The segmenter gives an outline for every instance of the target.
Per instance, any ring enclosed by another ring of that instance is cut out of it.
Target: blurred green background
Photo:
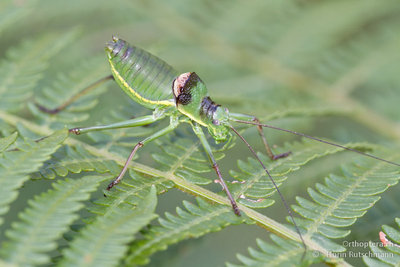
[[[105,44],[114,35],[155,54],[182,72],[196,71],[206,84],[214,101],[226,106],[232,111],[256,115],[276,125],[341,142],[367,141],[389,146],[398,145],[400,140],[399,86],[400,82],[400,1],[334,0],[280,0],[238,1],[218,0],[185,1],[181,0],[162,1],[46,0],[3,0],[0,4],[0,60],[6,62],[8,50],[26,41],[50,34],[62,37],[71,33],[73,37],[72,42],[49,59],[49,66],[34,89],[33,95],[40,95],[44,87],[49,89],[61,72],[72,71],[77,63],[96,60],[99,70],[94,80],[108,73],[108,64],[104,51]],[[221,266],[226,261],[235,262],[236,253],[247,254],[247,248],[255,245],[255,238],[268,239],[268,232],[254,226],[243,225],[229,227],[217,233],[207,235],[199,239],[185,241],[153,256],[150,266]],[[311,186],[331,172],[338,172],[341,164],[352,158],[352,153],[317,160],[289,177],[282,190],[288,203],[294,203],[294,197],[305,194],[307,186]],[[54,128],[98,124],[114,109],[131,108],[134,116],[149,112],[130,101],[117,86],[110,83],[98,99],[99,103],[87,118],[75,122],[53,121]],[[378,229],[371,229],[368,225],[390,224],[399,214],[399,195],[394,187],[378,205],[352,227],[352,238],[364,241],[377,239]],[[31,196],[48,188],[45,181],[29,182],[24,189],[25,194],[14,204],[1,230],[6,229]],[[173,211],[183,199],[194,200],[191,196],[174,189],[170,193],[159,196],[158,212]],[[237,160],[249,156],[243,144],[237,144],[220,163],[224,174],[235,168]],[[292,136],[267,130],[270,142],[278,145],[297,139]],[[263,211],[270,216],[282,222],[286,216],[279,199],[276,205]],[[258,150],[262,149],[256,130],[245,131],[245,136]],[[142,152],[140,160],[150,162],[149,154],[154,147]],[[29,120],[30,114],[27,108],[24,114]],[[360,259],[349,259],[357,264]],[[22,101],[32,101],[30,96]]]

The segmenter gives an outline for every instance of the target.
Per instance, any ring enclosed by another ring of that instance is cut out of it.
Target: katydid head
[[[227,109],[222,107],[211,100],[211,99],[208,95],[207,89],[204,83],[195,72],[188,72],[180,75],[173,81],[172,90],[177,108],[180,112],[194,121],[207,128],[211,136],[215,139],[217,143],[227,141],[231,135],[228,127],[229,113]]]
[[[188,72],[180,75],[173,81],[172,86],[172,90],[174,97],[176,106],[179,111],[186,115],[190,114],[190,115],[194,116],[198,110],[202,98],[207,95],[207,89],[204,83],[195,72]]]

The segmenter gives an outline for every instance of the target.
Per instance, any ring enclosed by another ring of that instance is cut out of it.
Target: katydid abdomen
[[[180,74],[164,61],[140,48],[130,45],[123,40],[113,37],[113,40],[107,44],[106,49],[112,72],[115,80],[124,91],[134,100],[140,104],[148,108],[153,109],[159,106],[171,106],[175,105],[171,88],[173,81]]]

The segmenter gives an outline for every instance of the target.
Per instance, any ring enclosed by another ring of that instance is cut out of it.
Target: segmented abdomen
[[[137,47],[129,45],[126,41],[114,38],[112,42],[108,43],[106,49],[113,73],[115,79],[124,91],[129,95],[137,102],[149,108],[154,108],[158,105],[168,104],[171,105],[175,102],[168,101],[173,99],[172,88],[173,80],[178,76],[178,72],[162,60],[155,56]]]

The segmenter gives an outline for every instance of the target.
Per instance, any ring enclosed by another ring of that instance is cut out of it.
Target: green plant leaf
[[[382,193],[392,186],[398,183],[400,176],[399,169],[395,166],[388,166],[385,163],[370,159],[362,158],[356,164],[346,165],[343,169],[343,176],[332,175],[325,179],[325,184],[316,184],[317,191],[309,188],[309,193],[314,202],[298,197],[297,201],[299,205],[292,208],[306,219],[299,224],[308,230],[304,235],[305,238],[315,238],[315,235],[323,235],[324,237],[333,239],[342,238],[348,235],[350,231],[340,229],[350,226],[379,200],[378,194]],[[400,159],[400,157],[392,157],[395,161]],[[391,158],[388,154],[386,158]]]
[[[18,192],[17,190],[22,186],[25,181],[29,179],[29,174],[38,170],[45,160],[49,158],[52,153],[54,153],[67,136],[67,130],[60,130],[42,141],[37,143],[31,140],[24,140],[24,143],[17,147],[17,151],[7,151],[3,153],[2,158],[0,158],[0,215],[4,215],[8,211],[9,207],[8,205],[17,198]],[[0,217],[0,223],[4,222]]]
[[[185,210],[178,207],[176,209],[177,216],[166,212],[165,218],[159,218],[159,226],[152,227],[144,233],[144,239],[135,241],[128,252],[128,256],[125,260],[125,265],[144,264],[149,262],[148,257],[157,251],[166,249],[170,245],[189,238],[198,237],[210,232],[216,232],[229,225],[234,224],[239,224],[245,221],[245,217],[238,217],[232,212],[230,207],[219,205],[216,206],[206,202],[198,197],[196,206],[187,201],[183,202]]]
[[[42,77],[43,73],[47,68],[49,59],[55,54],[59,52],[62,48],[70,43],[77,36],[77,31],[73,31],[61,37],[58,35],[46,35],[35,40],[25,41],[19,46],[11,49],[7,51],[7,59],[0,62],[0,104],[3,110],[12,111],[16,111],[20,110],[25,102],[31,95],[33,91],[32,91]]]
[[[398,183],[399,169],[366,159],[341,149],[303,140],[288,134],[264,129],[274,153],[293,152],[289,157],[272,161],[265,154],[255,128],[235,124],[256,151],[276,181],[287,203],[292,206],[308,252],[301,263],[302,243],[292,224],[284,221],[286,213],[277,197],[276,190],[259,164],[251,158],[248,149],[237,138],[225,147],[210,140],[223,176],[237,201],[243,218],[235,218],[225,192],[212,181],[217,178],[201,146],[188,125],[182,124],[175,131],[140,149],[129,166],[126,177],[111,191],[102,190],[119,173],[134,145],[167,124],[169,119],[148,126],[89,133],[78,136],[59,133],[59,141],[52,134],[59,129],[110,124],[152,113],[135,103],[112,80],[88,93],[57,114],[46,114],[37,107],[56,108],[87,86],[111,73],[103,45],[115,35],[163,59],[181,73],[195,71],[206,84],[211,98],[229,111],[256,115],[262,122],[329,140],[398,162],[400,140],[398,102],[400,98],[399,52],[400,6],[397,0],[352,0],[342,1],[256,0],[245,3],[239,0],[195,1],[189,5],[183,0],[158,1],[54,0],[5,0],[0,2],[0,249],[0,265],[9,263],[7,255],[17,262],[17,253],[26,265],[82,264],[83,259],[110,265],[151,262],[158,266],[221,265],[228,260],[234,264],[234,255],[253,245],[256,238],[272,232],[271,240],[257,241],[259,249],[249,249],[250,256],[240,256],[238,265],[309,265],[321,263],[331,265],[363,265],[362,258],[337,259],[334,254],[345,250],[338,239],[348,240],[354,236],[365,240],[382,225],[391,223],[399,209],[397,187],[387,188]],[[136,216],[143,221],[128,221],[122,233],[113,228],[112,215],[120,218],[136,212],[153,193],[159,194],[162,205],[147,215],[170,213],[149,227],[144,226],[151,221],[144,212]],[[247,223],[246,230],[234,232],[237,242],[217,247],[218,231],[230,225]],[[93,178],[96,183],[83,185],[81,197],[66,196],[64,204],[70,203],[71,209],[63,209],[63,203],[52,202],[49,196],[62,197],[70,183],[82,183]],[[58,220],[58,227],[44,229],[37,224],[47,215]],[[398,264],[392,258],[364,258],[374,264]],[[394,244],[397,229],[385,227],[384,231]],[[96,241],[103,237],[109,242],[113,253],[105,253],[106,245]],[[115,230],[115,235],[106,236],[101,227]],[[54,187],[44,195],[42,184]],[[200,236],[202,246],[198,241],[182,242]],[[184,202],[174,215],[169,211]],[[90,212],[79,211],[83,204]],[[373,216],[376,220],[358,220]],[[176,252],[184,246],[185,254]],[[87,198],[94,189],[90,204]],[[185,229],[185,223],[194,227]],[[38,181],[27,182],[30,177]],[[167,249],[166,253],[155,253]]]
[[[315,257],[307,257],[303,260],[304,247],[297,243],[293,242],[288,242],[285,240],[274,235],[271,235],[271,238],[274,244],[270,244],[259,239],[256,240],[259,250],[254,249],[250,247],[248,250],[251,258],[238,254],[237,257],[244,265],[240,265],[229,263],[226,265],[230,267],[249,266],[303,266],[301,265],[307,266],[316,263],[320,262],[323,258]]]
[[[113,208],[110,213],[102,217],[98,217],[96,221],[84,228],[80,233],[70,244],[70,248],[64,251],[65,258],[59,264],[59,266],[116,266],[127,249],[126,244],[135,239],[134,234],[156,217],[154,213],[156,205],[156,192],[155,187],[152,187],[148,195],[138,203],[136,207],[131,204],[122,204]]]
[[[312,142],[304,139],[302,143],[287,144],[279,151],[293,151],[291,155],[281,160],[272,162],[267,164],[267,168],[277,185],[279,187],[286,178],[289,173],[297,171],[303,166],[312,160],[343,151],[343,149],[336,147],[330,147],[322,146],[316,142]],[[231,171],[231,175],[239,182],[237,187],[240,189],[235,189],[234,193],[244,199],[251,200],[245,203],[255,207],[254,203],[273,194],[276,190],[260,164],[254,158],[249,158],[247,162],[240,160],[239,159],[238,166],[241,172]],[[367,149],[370,147],[360,144],[346,144],[347,147],[361,149]],[[267,156],[260,153],[259,156],[263,162],[268,162],[269,160]]]
[[[4,152],[10,145],[14,143],[18,135],[18,134],[16,131],[15,133],[11,135],[4,138],[0,139],[0,152]]]
[[[36,103],[49,109],[57,108],[65,102],[65,100],[71,98],[81,90],[95,82],[100,77],[104,77],[108,75],[108,70],[104,64],[100,64],[104,61],[104,56],[98,56],[74,65],[74,67],[68,74],[60,73],[51,85],[41,90],[42,96],[36,96]],[[87,111],[92,109],[97,104],[99,95],[104,91],[104,86],[100,86],[98,90],[91,91],[90,94],[85,95],[67,107],[64,112],[55,114],[50,116],[39,111],[35,105],[31,105],[30,108],[35,115],[44,119],[44,124],[53,124],[56,128],[61,123],[75,124],[81,121],[87,120],[89,116]]]
[[[91,192],[96,189],[100,181],[99,177],[91,176],[87,176],[81,179],[75,180],[69,179],[53,184],[54,189],[36,197],[29,203],[30,207],[20,214],[21,221],[14,222],[11,229],[6,234],[11,240],[3,244],[1,251],[2,256],[8,263],[18,265],[31,265],[46,264],[50,263],[50,257],[47,253],[53,250],[57,247],[57,241],[63,233],[67,231],[69,225],[79,217],[76,212],[83,207],[82,201],[87,200]]]
[[[400,238],[400,233],[399,229],[394,228],[387,225],[383,225],[382,228],[383,232],[379,232],[381,243],[375,242],[370,242],[371,257],[366,255],[362,257],[367,266],[398,266],[400,262],[400,244],[399,246]],[[400,219],[396,217],[395,221],[398,228],[400,228]]]

